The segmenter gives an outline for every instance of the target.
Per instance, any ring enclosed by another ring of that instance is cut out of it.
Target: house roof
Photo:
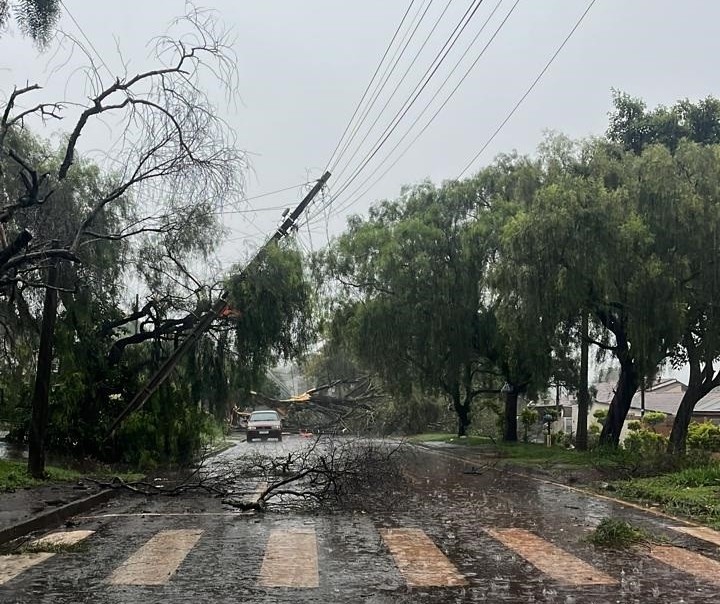
[[[675,378],[666,378],[654,384],[645,390],[645,411],[657,411],[675,416],[687,386]],[[695,413],[715,413],[720,414],[720,388],[716,388],[698,402],[694,410]],[[592,385],[596,390],[595,400],[602,404],[610,404],[615,393],[616,381],[603,381]],[[560,404],[564,406],[578,404],[575,395],[562,394]],[[633,411],[639,411],[641,407],[641,394],[639,390],[633,398],[630,407]]]

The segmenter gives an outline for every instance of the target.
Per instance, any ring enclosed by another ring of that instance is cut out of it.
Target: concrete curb
[[[29,533],[58,526],[71,517],[87,511],[92,508],[108,501],[116,492],[112,489],[106,489],[90,496],[76,500],[47,512],[42,513],[25,521],[0,529],[0,544],[6,543]]]

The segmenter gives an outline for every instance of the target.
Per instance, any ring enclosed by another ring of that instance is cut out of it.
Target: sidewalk
[[[81,479],[75,482],[58,482],[35,487],[19,488],[13,492],[0,492],[0,545],[31,532],[59,527],[71,517],[85,512],[108,501],[118,492],[114,489],[105,489],[92,482]],[[209,458],[218,456],[239,443],[237,439],[228,438],[209,453]]]
[[[19,489],[13,492],[0,493],[0,544],[1,544],[33,531],[42,530],[60,525],[72,516],[85,511],[110,499],[113,494],[112,490],[102,489],[92,483],[82,481],[74,483],[58,483]]]

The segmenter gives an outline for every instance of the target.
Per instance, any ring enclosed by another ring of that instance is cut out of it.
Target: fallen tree
[[[211,460],[206,456],[201,463],[172,480],[126,482],[116,478],[109,482],[96,482],[103,487],[119,489],[147,496],[178,496],[191,492],[198,492],[221,498],[224,504],[243,510],[263,511],[272,506],[279,506],[363,509],[378,503],[385,508],[394,500],[402,500],[398,496],[407,482],[401,470],[401,461],[404,451],[402,443],[378,440],[317,437],[302,447],[279,456],[257,452],[253,454],[231,459]]]

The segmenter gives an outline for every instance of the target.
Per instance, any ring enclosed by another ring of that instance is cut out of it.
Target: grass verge
[[[46,466],[46,477],[43,481],[32,478],[27,472],[27,463],[23,461],[0,460],[0,492],[6,492],[16,489],[43,485],[48,483],[61,482],[72,482],[82,479],[85,475],[100,479],[109,479],[116,476],[127,482],[137,481],[143,478],[143,474],[129,472],[121,473],[115,473],[104,467],[96,471],[82,473],[76,470],[52,466]]]
[[[653,477],[632,479],[613,483],[619,497],[644,504],[657,506],[667,513],[686,517],[711,526],[720,530],[720,464],[714,463],[706,466],[690,468]]]
[[[597,454],[568,449],[558,446],[548,447],[542,444],[519,442],[515,443],[493,442],[489,437],[475,436],[460,438],[454,435],[445,433],[426,433],[409,437],[408,441],[414,443],[440,442],[472,446],[480,453],[488,454],[494,457],[506,458],[516,464],[530,466],[534,465],[563,464],[581,466],[594,466],[597,462]]]
[[[72,470],[50,466],[46,468],[47,480],[38,480],[33,478],[27,473],[26,462],[20,461],[0,460],[0,490],[5,491],[12,490],[18,488],[37,486],[49,482],[67,482],[76,480],[81,477],[80,473]]]
[[[484,444],[489,444],[493,441],[488,437],[482,436],[474,436],[458,437],[457,435],[448,433],[424,433],[413,435],[407,438],[408,442],[414,443],[433,442],[442,442],[452,444],[474,446]]]

